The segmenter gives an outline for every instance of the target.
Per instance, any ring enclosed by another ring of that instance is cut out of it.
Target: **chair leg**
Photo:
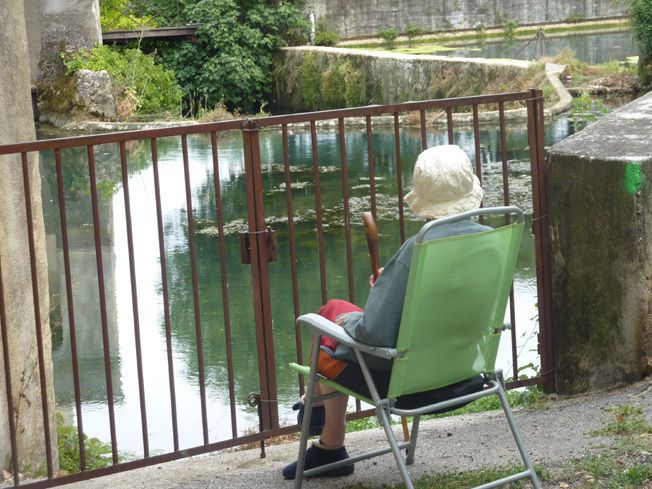
[[[417,415],[413,417],[413,421],[411,433],[410,443],[407,449],[406,465],[411,465],[414,461],[414,456],[415,454],[418,435],[420,419],[421,415]]]
[[[381,425],[384,429],[389,443],[393,453],[400,472],[404,480],[407,489],[414,489],[414,486],[409,475],[408,471],[393,431],[391,427],[391,424],[389,416],[386,410],[382,406],[378,406],[376,409],[378,419]]]
[[[541,489],[541,484],[535,470],[531,459],[525,448],[521,435],[506,397],[504,389],[501,382],[498,382],[498,389],[497,393],[506,416],[509,425],[521,456],[526,467],[530,474],[530,478],[535,489]]]
[[[313,339],[313,344],[311,360],[311,370],[304,401],[304,415],[302,424],[301,435],[295,478],[295,489],[301,489],[303,480],[303,475],[305,463],[305,458],[310,428],[310,423],[312,414],[314,393],[317,375],[317,361],[319,350],[320,336]]]

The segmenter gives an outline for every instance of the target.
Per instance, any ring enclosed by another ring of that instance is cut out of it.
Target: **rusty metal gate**
[[[520,380],[513,293],[510,301],[512,367],[510,388],[542,383],[547,391],[554,391],[551,331],[543,128],[543,94],[538,89],[523,92],[365,107],[196,125],[49,140],[0,146],[1,164],[21,164],[28,241],[23,245],[30,258],[34,318],[42,317],[32,205],[33,182],[29,179],[34,154],[41,154],[41,171],[52,173],[51,200],[44,199],[44,210],[57,213],[57,246],[62,250],[61,271],[65,314],[62,320],[70,350],[71,409],[80,465],[71,474],[59,475],[54,455],[50,411],[55,402],[42,387],[40,405],[43,421],[44,480],[14,478],[15,486],[49,487],[244,444],[259,443],[270,437],[296,432],[298,426],[281,422],[279,411],[279,378],[287,372],[278,360],[292,350],[292,359],[303,361],[304,346],[292,319],[326,301],[334,292],[353,302],[360,301],[359,274],[369,265],[355,253],[357,238],[353,203],[366,205],[381,221],[377,171],[381,163],[392,176],[392,202],[383,202],[397,217],[389,219],[398,245],[404,241],[412,227],[403,209],[404,175],[410,174],[413,159],[406,156],[404,132],[414,128],[419,150],[438,143],[454,143],[461,127],[471,128],[466,141],[474,155],[476,173],[482,182],[487,163],[482,155],[481,123],[491,110],[498,127],[500,186],[496,204],[510,204],[509,156],[515,149],[510,147],[505,111],[517,108],[526,113],[527,157],[531,179],[531,203],[538,312],[540,369],[536,376]],[[81,163],[89,196],[86,214],[89,246],[94,257],[93,278],[98,307],[97,336],[101,341],[102,366],[111,451],[108,467],[90,468],[86,459],[85,390],[79,363],[84,353],[78,344],[79,319],[75,312],[75,279],[71,267],[69,189],[82,184],[69,182],[68,166]],[[120,454],[116,411],[125,396],[114,391],[116,370],[113,353],[118,337],[113,334],[111,308],[106,306],[117,288],[129,283],[131,319],[142,447],[136,459],[124,461]],[[131,213],[143,202],[151,205],[158,252],[162,331],[166,366],[148,364],[141,329],[148,320],[139,301],[138,226]],[[115,148],[114,187],[121,186],[120,223],[126,233],[128,272],[115,283],[105,273],[106,222],[98,164],[110,147]],[[13,474],[19,474],[21,456],[14,414],[17,402],[14,384],[19,367],[10,364],[11,335],[3,277],[8,273],[0,261],[0,318],[3,366]],[[183,336],[192,337],[192,381],[196,389],[199,434],[196,441],[187,441],[180,422],[193,415],[180,410],[179,376],[174,369],[178,322],[184,322]],[[216,362],[224,372],[229,418],[228,434],[215,439],[207,389]],[[168,403],[171,447],[164,451],[150,449],[152,406],[147,394],[163,385]],[[190,263],[184,262],[188,316],[179,317],[171,306],[171,290],[180,287],[178,267],[171,276],[171,260],[181,260],[170,251],[170,238],[181,236]],[[297,210],[292,190],[300,171],[309,174],[311,191],[310,226],[300,231],[308,237],[298,246]],[[151,172],[152,194],[130,196],[130,145],[139,140],[146,150],[137,158]],[[189,136],[197,137],[209,155],[205,170],[213,184],[203,188],[208,197],[194,195],[191,182],[196,173],[191,167],[197,157],[189,147]],[[236,327],[254,329],[256,365],[251,372],[240,372],[233,362],[237,355],[253,356],[253,352],[236,351],[241,343],[233,336]],[[241,163],[246,195],[234,194],[220,182],[226,152]],[[337,184],[342,197],[337,199],[337,218],[326,214],[322,190],[327,174],[321,155],[325,152],[339,164],[327,167],[340,177],[328,176],[329,185]],[[235,260],[225,217],[238,199],[246,199],[246,215],[240,216],[239,256]],[[47,345],[40,320],[20,327],[36,329],[38,372],[41,385],[46,385]],[[211,208],[215,231],[210,240],[197,236],[205,221],[198,215],[197,198]],[[184,214],[172,223],[164,222],[162,205],[179,194]],[[206,274],[219,277],[219,297],[205,298],[199,279]],[[256,430],[245,431],[239,421],[243,405],[249,402],[255,407]],[[363,197],[352,197],[351,165],[353,158],[365,160],[355,177],[364,184]],[[180,144],[181,159],[176,166],[158,155],[163,144]],[[243,263],[250,265],[250,277],[239,292],[233,288],[233,271]],[[365,154],[351,155],[346,139],[354,131],[367,142]],[[382,122],[393,143],[393,151],[381,150],[373,144]],[[301,128],[302,167],[292,158],[289,140]],[[224,349],[217,358],[206,354],[215,332],[223,333]],[[236,387],[254,372],[256,388],[247,401]],[[297,268],[297,262],[314,253],[314,269],[306,279]],[[344,264],[336,286],[326,259],[333,255]],[[161,188],[162,168],[176,174],[167,180],[178,185],[171,193]],[[290,277],[279,281],[274,259],[281,255]],[[274,314],[280,302],[292,303],[291,312],[280,321]],[[281,183],[273,189],[265,169],[275,167]],[[241,144],[234,150],[223,139],[237,131]],[[343,231],[341,238],[332,239],[325,230],[336,223]],[[205,304],[219,303],[219,311],[206,320]],[[293,377],[296,386],[289,395],[296,397],[304,390],[300,379]],[[204,264],[205,247],[215,248],[213,259]],[[274,166],[269,157],[274,147],[282,163]],[[243,326],[240,316],[246,308],[252,319]],[[359,404],[353,418],[369,415]],[[328,148],[319,145],[318,138],[328,134]],[[270,213],[280,213],[282,218],[270,223]],[[163,371],[160,377],[152,380],[151,369]],[[309,287],[318,299],[305,299]],[[269,197],[274,190],[283,200]],[[248,295],[246,306],[239,304]]]

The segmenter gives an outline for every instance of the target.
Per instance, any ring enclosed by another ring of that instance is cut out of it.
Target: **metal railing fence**
[[[302,305],[303,279],[297,266],[304,252],[298,247],[296,211],[292,188],[297,170],[290,151],[290,136],[296,124],[308,124],[309,156],[314,192],[314,231],[311,238],[318,259],[317,293],[323,304],[329,297],[327,253],[337,253],[347,265],[342,279],[348,300],[355,302],[361,294],[356,289],[350,170],[350,155],[346,145],[350,118],[362,118],[367,143],[365,177],[369,183],[368,203],[374,216],[378,216],[377,157],[391,165],[395,180],[399,241],[405,241],[408,229],[402,196],[405,189],[401,114],[417,113],[420,149],[428,147],[428,116],[436,110],[446,122],[444,128],[446,141],[454,144],[456,132],[455,113],[464,108],[471,114],[475,171],[482,183],[483,177],[479,108],[496,108],[502,173],[502,204],[510,205],[506,107],[521,103],[527,110],[527,137],[532,186],[532,218],[535,246],[541,369],[538,376],[520,381],[516,342],[517,328],[512,291],[509,313],[512,324],[512,388],[542,383],[549,392],[553,390],[549,283],[543,133],[543,92],[532,90],[523,92],[355,108],[165,128],[47,140],[0,146],[0,155],[21,156],[29,242],[24,244],[30,255],[33,299],[36,318],[41,318],[31,203],[34,183],[29,181],[29,154],[52,154],[58,218],[67,314],[64,319],[71,355],[72,385],[80,471],[56,478],[48,413],[54,401],[46,396],[45,354],[40,323],[23,326],[36,328],[47,479],[21,482],[17,476],[13,484],[36,488],[53,486],[235,446],[261,442],[270,437],[297,432],[298,425],[281,426],[278,405],[278,347],[274,332],[274,298],[280,295],[291,305],[294,318],[307,310]],[[99,323],[111,451],[109,467],[89,469],[86,453],[85,395],[78,334],[79,325],[70,247],[66,162],[68,150],[85,151],[90,204],[95,287],[99,304]],[[114,292],[107,287],[102,191],[98,186],[98,158],[106,145],[117,145],[119,157],[114,183],[122,188],[124,212],[128,263],[128,276],[115,279],[129,284],[134,355],[142,440],[142,458],[125,461],[121,459],[117,429],[114,344],[108,302]],[[245,434],[237,422],[240,410],[236,387],[241,375],[235,365],[233,300],[238,291],[233,291],[230,274],[238,264],[229,259],[224,207],[232,207],[233,196],[223,186],[220,143],[224,134],[240,131],[243,145],[238,158],[243,162],[246,209],[246,230],[242,234],[242,260],[251,265],[250,293],[255,343],[259,392],[252,396],[261,429]],[[188,251],[189,283],[183,287],[192,295],[190,316],[196,369],[192,376],[199,397],[201,441],[191,446],[181,442],[180,418],[192,415],[179,411],[178,377],[175,373],[175,319],[171,311],[171,288],[180,286],[170,274],[168,231],[162,208],[169,194],[162,192],[159,147],[163,140],[181,141],[181,167],[176,190],[185,200],[185,217],[179,220]],[[148,366],[144,357],[143,319],[135,243],[128,145],[134,141],[147,141],[154,188],[151,204],[155,209],[157,249],[166,365]],[[198,263],[198,219],[194,205],[191,165],[194,156],[188,145],[188,137],[203,134],[209,149],[216,237],[213,243],[220,258],[209,264],[219,276],[221,295],[210,300],[220,302],[220,318],[205,322],[200,277],[206,265]],[[282,176],[286,220],[282,250],[289,264],[289,282],[283,285],[291,294],[273,289],[280,286],[270,278],[270,263],[279,251],[277,239],[268,222],[260,133],[271,129],[279,140],[283,155]],[[205,337],[216,322],[223,334],[230,425],[229,436],[215,442],[210,435]],[[341,184],[343,247],[329,251],[325,231],[330,222],[324,212],[323,175],[318,138],[322,130],[335,134]],[[170,412],[172,448],[163,453],[152,451],[147,391],[153,388],[144,372],[149,368],[159,369],[167,390],[168,407],[155,406]],[[17,376],[9,362],[10,332],[6,330],[7,301],[2,286],[3,267],[0,262],[0,323],[8,413],[14,413],[12,381]],[[374,146],[375,116],[390,116],[394,139],[393,154],[378,155]],[[8,415],[13,472],[18,475],[20,458],[14,415]],[[295,327],[293,349],[297,360],[302,363],[304,350],[299,329]],[[353,419],[370,414],[358,405]],[[321,130],[320,121],[335,121],[329,129]],[[296,396],[304,390],[299,378]]]

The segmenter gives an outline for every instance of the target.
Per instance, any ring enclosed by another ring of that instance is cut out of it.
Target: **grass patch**
[[[652,425],[649,424],[644,416],[642,408],[627,405],[625,406],[619,406],[607,409],[605,410],[611,413],[613,417],[606,426],[601,429],[594,432],[595,435],[616,436],[627,436],[648,434],[652,433]]]
[[[414,485],[416,489],[464,489],[488,483],[524,470],[522,466],[516,465],[512,466],[496,468],[484,468],[476,471],[462,472],[449,472],[424,476],[414,481]],[[531,487],[523,481],[519,481],[502,487],[513,489]],[[347,489],[371,489],[372,486],[360,484],[346,486]],[[396,489],[405,488],[404,483],[399,485],[387,486],[387,489]],[[543,474],[540,468],[535,468],[540,478],[543,478]]]
[[[479,40],[502,40],[506,37],[503,29],[482,29],[480,35],[478,29],[466,31],[462,34],[458,32],[448,33],[436,33],[417,39],[412,40],[400,38],[394,41],[394,46],[410,45],[441,43],[453,43],[475,42]],[[515,39],[526,39],[535,35],[541,28],[546,35],[555,34],[572,34],[590,31],[602,31],[618,30],[629,27],[629,22],[615,21],[602,23],[586,22],[588,23],[548,26],[526,27],[516,29],[513,34]],[[367,49],[382,46],[383,42],[379,40],[370,40],[369,42],[341,44],[337,47],[359,49]]]
[[[397,48],[393,52],[404,54],[426,54],[424,55],[433,54],[438,54],[442,52],[455,51],[455,47],[447,46],[440,44],[428,44],[426,45]]]

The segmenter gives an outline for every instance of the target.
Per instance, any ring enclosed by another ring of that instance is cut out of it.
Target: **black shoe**
[[[350,458],[349,457],[345,447],[331,450],[325,449],[312,445],[306,452],[305,457],[304,470],[307,470]],[[354,471],[354,465],[351,464],[326,471],[314,477],[331,476],[344,476],[351,475]],[[297,466],[297,461],[285,467],[282,471],[284,478],[289,479],[295,479]]]
[[[321,434],[325,423],[325,410],[324,406],[314,406],[312,412],[309,433],[310,436],[317,436]],[[299,401],[292,406],[293,410],[298,411],[297,418],[297,424],[301,426],[303,421],[305,405]]]

